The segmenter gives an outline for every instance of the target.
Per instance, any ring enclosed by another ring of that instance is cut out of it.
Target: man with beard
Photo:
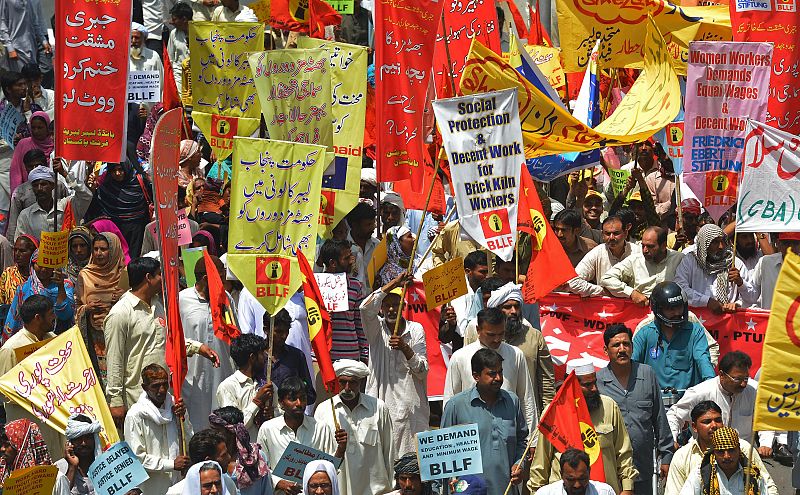
[[[665,487],[664,495],[679,495],[686,481],[700,466],[703,460],[703,455],[712,447],[712,436],[715,431],[724,426],[721,409],[715,402],[708,400],[696,404],[691,412],[691,425],[695,434],[684,446],[677,450],[672,459]],[[759,470],[764,479],[769,495],[778,495],[778,491],[774,481],[769,474],[762,460],[757,452],[753,452],[750,463]],[[739,443],[740,449],[745,455],[750,456],[751,448],[749,443],[740,439]]]
[[[522,315],[522,308],[523,298],[520,285],[512,283],[500,285],[500,281],[496,276],[485,280],[481,287],[484,308],[499,308],[505,316],[506,327],[505,332],[505,342],[518,348],[524,355],[534,389],[533,393],[537,410],[540,414],[552,400],[555,394],[553,364],[549,350],[541,332],[530,324]],[[468,326],[465,336],[465,343],[471,343],[477,340],[477,321],[473,319]]]
[[[445,380],[443,397],[444,405],[455,395],[468,390],[474,385],[475,380],[472,375],[471,359],[480,349],[488,348],[498,352],[504,361],[502,389],[515,393],[520,399],[528,424],[534,424],[538,414],[536,403],[535,391],[528,368],[525,356],[519,348],[504,342],[506,331],[506,319],[504,313],[498,308],[486,308],[477,313],[477,341],[465,346],[454,353],[451,357]]]
[[[361,305],[366,287],[352,275],[355,259],[350,240],[327,240],[322,246],[317,258],[317,263],[323,264],[325,273],[345,273],[347,277],[348,289],[348,311],[330,312],[332,331],[331,360],[346,359],[358,360],[367,363],[369,356],[369,347],[363,328],[359,309]]]
[[[54,216],[57,212],[59,219],[63,219],[64,209],[70,200],[76,218],[82,218],[92,200],[92,193],[85,184],[79,181],[75,183],[75,196],[62,198],[55,205],[53,191],[56,185],[56,177],[54,171],[47,166],[37,166],[28,174],[28,181],[36,201],[21,211],[17,220],[15,238],[25,234],[33,236],[40,240],[42,231],[53,231]],[[66,174],[62,160],[55,160],[54,167],[57,172]]]
[[[138,71],[154,71],[159,73],[160,88],[163,88],[163,65],[159,54],[145,45],[146,40],[149,36],[149,31],[144,25],[133,22],[131,28],[131,44],[129,62],[129,71],[133,72]]]
[[[379,210],[381,218],[381,230],[384,235],[391,227],[398,227],[406,224],[406,212],[402,198],[397,192],[389,191],[382,194],[380,206]]]
[[[757,235],[761,236],[766,234],[758,234],[751,232],[741,232],[735,234],[735,253],[737,258],[744,264],[748,271],[752,271],[760,259],[763,255],[756,237]]]
[[[575,268],[578,276],[567,283],[567,291],[586,297],[596,296],[604,294],[604,288],[598,284],[602,278],[613,266],[632,255],[640,253],[641,249],[638,244],[627,241],[627,231],[620,216],[608,216],[602,223],[602,234],[604,243],[595,247],[587,253]]]
[[[562,453],[559,463],[562,475],[562,480],[547,485],[538,490],[538,495],[614,495],[615,493],[611,486],[605,483],[590,480],[590,458],[586,452],[573,448],[569,448]]]
[[[632,457],[633,451],[621,411],[612,398],[601,395],[598,389],[594,365],[588,357],[571,360],[567,364],[567,374],[574,371],[581,388],[595,430],[598,436],[606,482],[620,495],[634,495],[634,483],[638,476]],[[528,485],[531,494],[535,494],[543,486],[561,479],[560,455],[544,435],[540,435],[531,467]]]
[[[641,243],[641,252],[629,256],[612,267],[600,278],[600,285],[611,293],[613,297],[627,298],[639,306],[649,306],[649,297],[656,285],[667,280],[672,280],[675,276],[676,270],[683,258],[683,254],[667,248],[667,231],[660,227],[649,227],[643,233]]]
[[[762,471],[751,464],[742,451],[736,430],[726,425],[713,432],[711,436],[711,447],[705,452],[699,469],[694,471],[689,477],[680,492],[681,495],[721,494],[739,494],[768,495],[769,493]]]
[[[603,336],[605,345],[604,350],[610,361],[608,367],[602,369],[597,372],[597,385],[600,393],[613,399],[620,408],[631,442],[633,451],[637,453],[633,460],[639,475],[634,484],[634,492],[638,495],[652,495],[652,481],[654,461],[652,453],[657,445],[660,462],[660,478],[666,477],[673,451],[673,442],[663,404],[661,392],[655,373],[648,365],[636,363],[631,360],[632,348],[632,331],[623,324],[613,324],[606,329]]]
[[[518,485],[522,479],[522,470],[519,464],[526,452],[529,429],[518,397],[514,393],[503,389],[504,358],[493,349],[485,348],[477,351],[470,357],[470,367],[474,385],[454,396],[445,404],[441,424],[443,428],[456,425],[476,423],[478,428],[482,460],[483,476],[490,494],[502,494],[509,484]],[[519,493],[518,486],[513,486],[507,493],[514,495]],[[500,311],[491,309],[481,311]]]
[[[344,459],[340,467],[338,480],[340,493],[351,495],[370,495],[387,493],[392,490],[391,474],[394,461],[391,418],[387,407],[381,399],[360,392],[365,385],[366,379],[370,372],[366,364],[355,360],[344,359],[334,362],[334,367],[340,392],[317,406],[314,416],[317,422],[326,425],[332,431],[340,428],[347,432],[348,443]]]
[[[90,466],[94,462],[96,455],[100,450],[100,440],[98,434],[102,429],[101,424],[84,415],[80,414],[70,416],[67,423],[65,434],[68,441],[65,447],[65,457],[55,462],[61,474],[65,475],[69,483],[70,495],[95,495],[95,491],[91,480],[88,475]]]
[[[741,260],[734,258],[723,230],[714,224],[706,224],[698,231],[696,251],[685,256],[675,273],[675,282],[687,293],[689,305],[695,307],[707,307],[715,313],[734,312],[737,306],[750,306],[757,301],[759,294],[747,279],[747,269]]]
[[[432,482],[421,482],[420,469],[416,451],[412,451],[405,454],[395,462],[394,467],[395,490],[388,495],[433,495]]]
[[[341,428],[335,431],[328,425],[318,421],[313,417],[305,415],[307,403],[307,386],[299,377],[293,376],[284,380],[278,390],[278,404],[285,413],[264,423],[259,429],[257,443],[263,447],[270,466],[276,466],[289,443],[293,441],[343,459],[347,443],[347,433]],[[272,477],[276,495],[296,495],[302,491],[302,486],[279,477],[273,473]]]
[[[365,331],[370,347],[370,374],[367,378],[366,393],[385,402],[392,420],[392,430],[395,453],[413,451],[416,447],[416,433],[428,430],[430,411],[427,396],[427,380],[429,367],[427,358],[425,332],[420,323],[409,321],[398,314],[402,293],[402,286],[413,281],[413,277],[405,271],[380,289],[374,292],[363,301],[360,308]]]

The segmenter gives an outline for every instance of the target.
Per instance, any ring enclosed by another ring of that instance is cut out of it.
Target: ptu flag
[[[313,351],[317,361],[323,381],[327,390],[331,391],[335,390],[336,378],[330,355],[332,343],[332,330],[330,317],[324,305],[322,296],[311,267],[302,251],[298,251],[297,256],[303,280],[303,290],[308,319],[309,336]]]
[[[553,289],[577,276],[575,271],[561,244],[544,215],[542,205],[530,174],[523,166],[521,175],[520,194],[520,201],[518,213],[518,230],[531,234],[531,259],[526,278],[522,288],[525,301],[530,303],[534,302],[550,293]]]
[[[538,426],[539,430],[559,452],[563,452],[570,447],[585,451],[589,457],[591,465],[590,479],[597,481],[605,482],[605,474],[599,438],[594,428],[579,382],[573,371],[566,379],[551,403],[543,413]]]
[[[798,398],[800,383],[800,335],[797,322],[798,312],[800,305],[800,256],[789,250],[784,258],[783,263],[774,291],[771,311],[764,339],[761,373],[755,404],[753,427],[753,431],[797,431],[800,427],[800,402]]]

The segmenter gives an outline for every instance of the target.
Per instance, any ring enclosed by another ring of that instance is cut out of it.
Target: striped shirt
[[[363,299],[363,284],[352,276],[348,275],[348,288],[349,310],[340,312],[330,312],[332,327],[332,337],[331,358],[333,362],[341,359],[349,359],[367,362],[369,357],[368,344],[363,328],[359,308]]]

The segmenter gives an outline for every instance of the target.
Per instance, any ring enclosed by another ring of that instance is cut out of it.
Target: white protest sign
[[[128,77],[127,90],[129,103],[136,102],[161,102],[161,77],[158,71],[130,71]]]
[[[800,137],[785,132],[752,120],[747,120],[747,136],[744,146],[743,174],[738,197],[736,231],[741,232],[800,232],[800,179],[797,175],[800,171]]]
[[[417,433],[418,457],[422,481],[462,476],[473,474],[481,474],[483,470],[478,427],[476,423]]]
[[[118,442],[101,455],[90,465],[88,474],[94,486],[95,492],[99,495],[117,495],[124,494],[137,487],[149,478],[142,464],[134,454],[127,442]]]
[[[433,108],[450,164],[456,203],[462,229],[480,244],[506,261],[510,261],[514,253],[517,223],[517,206],[519,198],[519,179],[525,158],[518,106],[517,92],[515,88],[499,91],[433,101]]]
[[[292,441],[286,448],[274,469],[272,474],[284,479],[298,483],[302,483],[304,469],[307,464],[314,460],[327,460],[333,463],[337,470],[342,460],[332,456],[316,449]]]
[[[349,310],[348,287],[346,273],[314,273],[318,285],[327,311],[332,312],[340,312]]]

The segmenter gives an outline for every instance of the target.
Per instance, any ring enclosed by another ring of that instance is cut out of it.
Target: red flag
[[[528,32],[523,18],[518,8],[513,0],[502,0],[507,3],[507,4],[517,30],[519,38],[523,39],[528,36]]]
[[[341,16],[328,4],[322,0],[309,0],[306,6],[287,0],[272,0],[270,4],[271,25],[277,29],[306,33],[313,37],[324,38],[324,27],[328,25],[337,25],[341,23]]]
[[[235,338],[241,335],[240,331],[232,322],[230,304],[220,276],[216,266],[207,250],[203,249],[203,253],[206,270],[209,300],[212,317],[214,334],[219,339],[229,344]]]
[[[441,311],[439,307],[429,311],[427,307],[426,296],[423,283],[418,281],[408,287],[406,294],[406,303],[403,310],[403,318],[421,324],[425,332],[426,342],[426,351],[429,367],[427,378],[427,394],[429,399],[440,399],[444,391],[444,383],[447,369],[438,336]]]
[[[552,47],[553,45],[552,40],[543,26],[538,11],[538,1],[536,10],[533,6],[529,5],[530,19],[530,27],[528,35],[528,45],[542,45]]]
[[[162,102],[164,111],[166,111],[183,106],[181,101],[180,94],[175,81],[173,68],[166,45],[163,50],[163,59],[164,72],[163,77]],[[192,139],[192,136],[187,133],[190,128],[185,112],[182,118],[182,139]]]
[[[573,371],[566,379],[551,403],[542,415],[538,426],[539,430],[560,453],[571,447],[584,451],[589,455],[591,466],[590,478],[596,481],[605,482],[605,474],[599,438],[594,428],[579,382]]]
[[[330,355],[332,343],[332,327],[329,314],[325,308],[322,296],[311,267],[302,251],[297,251],[297,257],[303,278],[303,289],[308,319],[307,317],[311,345],[319,367],[323,382],[327,390],[332,391],[336,389],[336,377]]]
[[[342,20],[341,16],[333,7],[323,0],[310,0],[310,20],[309,35],[315,38],[324,39],[325,35],[325,26],[332,25],[340,25]]]
[[[393,190],[399,194],[403,199],[404,205],[407,210],[422,210],[437,214],[445,215],[446,210],[446,206],[443,186],[440,178],[434,175],[435,171],[433,165],[426,165],[422,187],[419,192],[413,190],[410,181],[406,180],[393,183]],[[425,201],[429,190],[431,186],[431,181],[435,181],[430,201],[426,210]]]
[[[530,174],[526,167],[522,167],[521,180],[520,202],[518,210],[518,230],[531,234],[531,259],[523,289],[525,302],[532,303],[551,292],[555,288],[577,276],[573,266],[543,213],[542,205]]]
[[[70,198],[66,203],[63,214],[62,224],[61,231],[71,231],[77,224],[74,217],[74,213],[72,205],[72,201]]]

